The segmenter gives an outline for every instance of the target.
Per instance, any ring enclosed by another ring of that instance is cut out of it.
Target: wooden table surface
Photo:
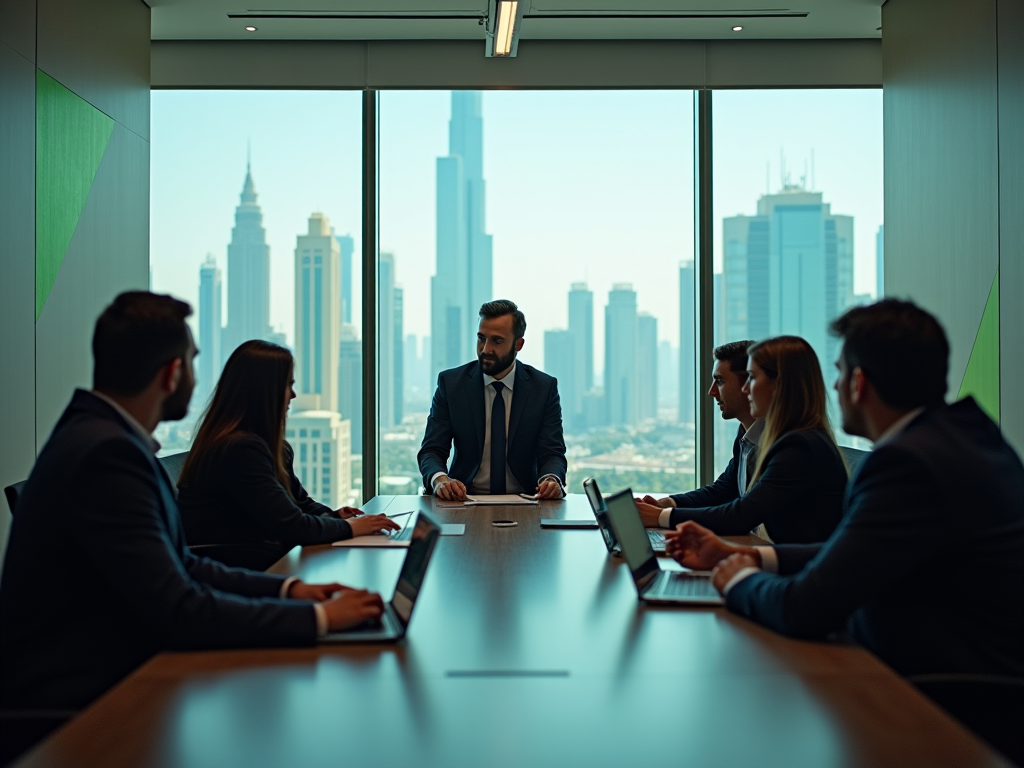
[[[788,640],[717,608],[641,607],[624,562],[608,556],[596,530],[540,529],[543,517],[589,518],[586,497],[574,494],[562,502],[544,502],[535,507],[441,509],[433,498],[407,496],[377,497],[366,506],[367,512],[425,510],[438,522],[465,522],[465,536],[440,538],[405,640],[399,645],[160,654],[146,664],[20,762],[20,766],[254,768],[341,766],[397,767],[658,766],[825,768],[829,766],[997,766],[1004,762],[871,655],[854,646]],[[336,581],[392,594],[405,549],[297,548],[271,569],[312,581]],[[516,519],[516,528],[493,528],[493,519]]]

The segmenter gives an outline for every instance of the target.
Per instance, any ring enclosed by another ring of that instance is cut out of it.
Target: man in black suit
[[[70,710],[84,707],[159,650],[310,645],[329,630],[349,627],[381,613],[380,595],[331,584],[308,585],[296,579],[226,567],[191,554],[187,546],[171,483],[154,456],[159,447],[150,434],[160,421],[184,418],[193,387],[192,361],[196,351],[185,319],[191,312],[189,306],[168,296],[133,291],[118,296],[97,321],[93,338],[94,390],[77,390],[40,455],[19,500],[10,533],[0,594],[0,706],[13,709]]]
[[[715,348],[713,352],[715,363],[712,373],[712,384],[707,394],[716,400],[723,420],[737,419],[740,424],[732,449],[732,457],[723,473],[710,485],[688,492],[657,499],[649,495],[637,500],[638,509],[647,527],[670,528],[673,524],[673,510],[681,508],[699,508],[719,506],[736,500],[746,493],[747,479],[753,474],[757,453],[757,445],[763,426],[763,419],[756,419],[751,415],[749,397],[742,391],[747,379],[747,350],[754,342],[749,339],[725,344]]]
[[[480,310],[476,362],[440,373],[418,459],[424,487],[445,500],[464,500],[468,494],[536,493],[539,498],[562,498],[567,467],[556,379],[530,366],[516,361],[517,352],[523,348],[527,321],[515,303],[504,299],[485,303]],[[454,455],[450,469],[446,463],[454,440]]]
[[[933,317],[911,303],[889,299],[850,310],[832,324],[832,332],[843,339],[836,384],[846,432],[872,439],[875,449],[862,463],[848,486],[842,523],[824,544],[747,548],[730,546],[694,523],[683,523],[667,546],[674,557],[688,567],[714,568],[713,579],[731,610],[784,634],[815,639],[842,628],[903,675],[967,673],[1024,676],[1024,465],[972,398],[945,405],[948,345],[943,329]]]

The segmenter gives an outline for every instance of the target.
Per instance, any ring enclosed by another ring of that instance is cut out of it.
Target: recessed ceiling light
[[[736,32],[741,31],[742,31],[743,27],[738,25],[732,27],[732,31]]]
[[[249,32],[253,32],[257,31],[257,27],[250,25],[245,27],[245,30]]]

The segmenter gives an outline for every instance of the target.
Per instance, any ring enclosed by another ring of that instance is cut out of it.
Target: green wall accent
[[[115,121],[38,69],[36,87],[36,318],[37,322],[72,238],[112,132]]]
[[[999,315],[999,274],[997,270],[986,304],[982,318],[958,395],[958,399],[972,394],[981,408],[985,411],[998,423],[1000,418],[1000,402]]]

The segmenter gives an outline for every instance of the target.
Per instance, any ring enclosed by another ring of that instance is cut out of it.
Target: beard
[[[185,418],[188,413],[188,408],[193,392],[194,386],[192,382],[185,382],[183,381],[175,391],[168,399],[164,401],[161,414],[161,421],[176,421]]]
[[[516,358],[516,350],[513,348],[507,356],[499,358],[492,356],[485,357],[484,355],[478,353],[478,359],[481,365],[483,372],[492,376],[497,373],[501,373],[510,367]]]

